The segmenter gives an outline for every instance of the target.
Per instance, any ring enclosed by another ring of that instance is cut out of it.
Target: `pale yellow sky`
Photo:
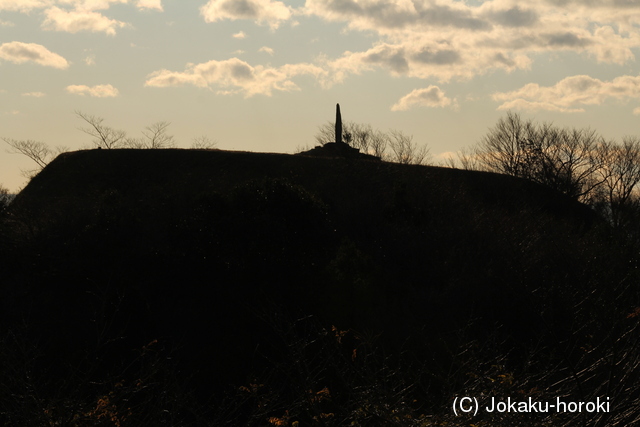
[[[317,126],[333,118],[334,104],[340,102],[344,119],[365,123],[382,130],[397,129],[414,136],[415,141],[429,146],[434,157],[474,144],[509,109],[540,121],[552,121],[560,126],[592,127],[609,139],[639,133],[636,124],[640,110],[640,79],[636,57],[640,43],[640,1],[547,0],[519,1],[389,0],[0,0],[0,137],[37,140],[74,149],[90,146],[90,138],[76,129],[82,125],[74,110],[105,118],[105,123],[137,137],[148,124],[162,120],[171,122],[169,129],[180,146],[188,147],[196,136],[206,135],[219,141],[218,148],[287,153],[313,143]],[[26,183],[19,170],[31,168],[28,159],[7,153],[4,142],[0,154],[0,183],[15,192]]]

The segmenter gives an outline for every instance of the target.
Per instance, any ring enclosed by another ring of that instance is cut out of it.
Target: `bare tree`
[[[405,164],[412,164],[423,165],[427,164],[430,157],[429,150],[426,146],[418,146],[418,144],[413,141],[413,136],[407,135],[400,131],[395,130],[391,130],[390,133],[389,143],[392,153],[390,156],[390,161]]]
[[[523,121],[517,113],[508,112],[506,118],[502,118],[479,143],[475,151],[475,157],[481,169],[520,177],[549,186],[575,199],[586,201],[602,182],[595,173],[602,167],[601,159],[596,155],[598,143],[603,140],[596,132],[589,129],[560,129],[550,124],[535,125],[531,120]]]
[[[127,139],[126,136],[126,132],[121,130],[117,130],[103,124],[104,119],[102,118],[76,111],[76,115],[87,123],[89,127],[78,129],[93,137],[93,143],[96,147],[108,149],[125,148],[129,145],[135,144],[137,140]]]
[[[175,147],[174,136],[167,133],[167,129],[170,123],[165,121],[160,121],[147,126],[143,132],[145,140],[144,147],[156,149],[163,148],[171,148]]]
[[[26,177],[31,178],[47,165],[52,160],[59,154],[63,152],[68,151],[68,147],[59,146],[52,150],[46,143],[33,140],[17,140],[9,138],[2,138],[11,148],[7,151],[12,154],[21,154],[26,156],[36,163],[37,167],[36,169],[22,170],[22,174]]]
[[[318,127],[318,130],[315,136],[316,141],[319,145],[323,146],[327,143],[336,141],[335,134],[335,122],[326,122]]]
[[[207,135],[203,135],[193,139],[193,142],[190,148],[195,149],[212,149],[216,147],[217,146],[217,142],[218,141],[210,139]]]
[[[357,148],[363,152],[368,153],[371,139],[375,132],[372,127],[368,124],[359,124],[351,122],[348,127],[348,130],[346,136],[349,140],[351,146]]]
[[[386,157],[386,152],[389,141],[389,137],[384,133],[380,131],[376,130],[370,135],[368,147],[368,154],[373,155],[382,159]]]
[[[375,130],[375,132],[370,124],[362,124],[350,121],[346,121],[342,123],[342,128],[343,132],[342,139],[350,145],[367,153],[373,137],[381,132]],[[315,138],[319,145],[323,145],[329,142],[336,142],[335,131],[335,122],[326,122],[326,123],[318,127],[318,131],[315,136]]]
[[[602,139],[596,132],[590,129],[556,129],[549,125],[544,125],[537,128],[535,152],[540,154],[540,158],[530,162],[534,167],[531,171],[530,179],[551,187],[575,199],[587,201],[596,187],[603,183],[596,173],[603,165],[601,157],[597,155],[597,148]]]
[[[347,131],[346,138],[350,139],[353,147],[358,148],[361,152],[378,157],[382,159],[387,157],[386,151],[389,144],[390,138],[388,134],[376,129],[374,130],[370,124],[361,124],[350,122],[347,125]]]
[[[482,170],[475,152],[471,149],[467,148],[463,148],[455,153],[455,156],[451,156],[444,160],[444,166],[452,168],[457,168],[467,170]]]
[[[148,126],[142,131],[143,137],[137,138],[125,138],[124,143],[121,145],[125,148],[140,149],[152,149],[175,148],[174,136],[167,134],[167,129],[170,123],[165,121],[159,121]]]
[[[638,185],[640,181],[640,137],[625,136],[621,145],[610,142],[604,142],[598,146],[597,154],[602,160],[602,167],[598,172],[602,181],[601,191],[599,193],[600,199],[593,202],[609,218],[615,227],[625,226],[638,215],[639,208]]]
[[[367,139],[367,133],[370,126],[361,125],[354,122],[342,122],[342,140],[350,145],[355,146],[354,143],[361,143]],[[318,127],[318,131],[314,137],[319,145],[324,145],[327,143],[336,141],[335,128],[335,122],[327,122]]]
[[[316,142],[321,146],[322,146],[329,142],[335,142],[335,129],[334,122],[327,122],[317,127],[319,128],[315,135]]]
[[[490,129],[488,134],[482,138],[476,150],[475,156],[482,169],[495,172],[521,177],[525,176],[526,160],[526,153],[528,149],[528,141],[533,140],[533,124],[530,122],[523,122],[519,115],[509,111],[506,118],[501,118],[494,128]]]
[[[405,151],[410,150],[409,163],[424,164],[428,157],[428,149],[424,148],[419,148],[415,143],[411,142],[412,137],[393,130],[387,133],[372,128],[371,124],[361,124],[353,122],[343,122],[343,140],[353,147],[358,148],[361,152],[375,156],[385,160],[394,161],[398,161],[398,155],[389,155],[387,151],[393,141],[400,148]],[[333,122],[327,122],[319,127],[319,129],[315,136],[316,141],[321,145],[335,141],[335,127]],[[393,136],[394,132],[398,135]]]
[[[4,212],[7,207],[11,201],[12,200],[12,196],[10,195],[9,190],[5,187],[1,185],[0,186],[0,213]]]

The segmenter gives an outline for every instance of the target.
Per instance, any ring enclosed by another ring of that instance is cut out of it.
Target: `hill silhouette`
[[[356,196],[358,191],[348,195],[343,187],[361,186],[365,193],[360,198],[365,199],[376,194],[387,197],[398,195],[393,192],[401,188],[412,193],[429,191],[447,200],[445,194],[458,195],[461,191],[468,197],[488,205],[514,209],[524,208],[532,211],[549,212],[590,220],[589,209],[541,186],[522,180],[498,174],[447,168],[411,166],[351,158],[340,158],[340,153],[328,158],[315,157],[311,149],[308,156],[265,153],[236,152],[216,150],[183,150],[179,149],[147,150],[124,149],[120,150],[89,150],[61,154],[25,187],[13,205],[15,211],[37,211],[46,206],[48,210],[64,210],[77,203],[99,204],[106,193],[115,191],[127,196],[147,201],[180,200],[187,195],[194,197],[213,191],[225,193],[243,182],[265,178],[284,179],[335,200],[336,209],[343,208],[346,200]],[[388,208],[390,201],[385,199],[379,208]]]
[[[535,347],[546,349],[535,357],[545,358],[608,335],[607,326],[590,327],[617,310],[622,317],[636,300],[613,285],[628,277],[629,255],[606,235],[606,226],[589,208],[545,187],[524,180],[497,174],[436,167],[403,165],[368,159],[205,150],[90,150],[61,154],[36,176],[15,199],[3,224],[3,326],[29,325],[24,335],[38,344],[41,354],[34,370],[46,378],[71,378],[88,358],[96,362],[86,375],[135,382],[141,371],[132,368],[151,343],[162,343],[197,400],[223,402],[230,388],[268,380],[271,390],[280,390],[270,414],[256,415],[242,406],[234,407],[235,421],[297,412],[299,420],[314,416],[281,402],[310,386],[330,390],[333,397],[327,413],[338,413],[355,393],[337,365],[368,359],[361,352],[381,350],[398,363],[421,364],[424,384],[410,388],[433,403],[431,408],[446,407],[452,392],[465,385],[466,371],[454,378],[444,375],[460,360],[452,354],[473,342],[493,343],[474,355],[479,372],[499,355],[509,355],[503,369],[525,369]],[[312,385],[301,386],[281,372],[297,342],[300,347],[294,364],[311,360],[331,347],[318,344],[334,335],[341,349],[324,358],[330,361],[344,350],[348,357],[324,364]],[[42,383],[43,394],[54,393],[56,384]],[[589,325],[589,331],[577,333],[576,324]],[[544,379],[551,385],[558,377]]]

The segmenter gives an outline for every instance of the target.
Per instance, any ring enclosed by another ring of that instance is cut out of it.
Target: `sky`
[[[619,139],[625,135],[640,135],[640,69],[636,56],[640,51],[640,0],[491,0],[0,0],[0,137],[41,142],[73,150],[91,147],[91,138],[78,129],[84,125],[77,112],[104,118],[104,124],[139,137],[146,126],[163,120],[171,123],[168,129],[180,147],[189,147],[195,138],[205,136],[218,142],[217,149],[287,153],[313,147],[318,126],[334,119],[336,103],[340,103],[343,121],[363,123],[386,132],[392,128],[413,136],[415,143],[428,146],[435,162],[476,143],[509,109],[537,122],[552,122],[561,127],[591,127],[608,139]],[[0,185],[16,192],[28,182],[20,170],[34,168],[27,157],[6,152],[9,147],[0,140]]]

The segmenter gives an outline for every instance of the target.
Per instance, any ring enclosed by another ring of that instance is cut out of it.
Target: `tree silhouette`
[[[96,116],[83,113],[79,111],[76,111],[76,115],[87,123],[90,127],[78,128],[83,132],[93,137],[93,144],[98,148],[110,149],[121,148],[126,148],[130,142],[126,138],[126,132],[122,130],[117,130],[103,124],[104,119]]]
[[[637,187],[640,182],[640,138],[627,136],[623,138],[622,144],[618,145],[611,142],[602,143],[598,148],[598,154],[602,160],[602,167],[597,171],[603,183],[597,196],[593,202],[599,206],[602,213],[609,218],[615,227],[629,225],[638,216],[640,201],[637,194]]]
[[[524,120],[516,113],[508,112],[506,117],[499,120],[495,127],[491,128],[476,147],[475,156],[481,169],[523,178],[551,187],[577,200],[588,200],[591,195],[602,182],[596,173],[602,166],[602,160],[598,153],[598,148],[603,140],[595,131],[588,129],[561,129],[547,123],[538,125],[531,120]]]
[[[1,138],[12,148],[7,151],[13,154],[21,154],[26,156],[36,163],[37,169],[22,170],[22,174],[27,177],[31,178],[47,165],[54,158],[59,154],[63,152],[68,151],[68,147],[59,146],[54,149],[50,148],[46,143],[33,140],[18,140],[10,138]]]
[[[373,128],[370,124],[364,124],[348,121],[342,123],[342,140],[362,152],[381,158],[382,160],[406,164],[428,164],[430,158],[427,146],[420,146],[413,141],[413,136],[407,135],[401,131],[391,130],[387,133]],[[327,122],[319,127],[315,137],[319,145],[323,145],[329,142],[336,141],[334,122]]]
[[[217,146],[217,142],[218,141],[210,139],[207,135],[204,135],[194,138],[192,144],[190,148],[195,149],[212,149],[216,147]]]
[[[170,123],[165,121],[158,121],[146,127],[144,131],[142,131],[143,137],[138,139],[127,138],[125,142],[126,148],[143,148],[154,149],[171,148],[175,147],[174,136],[167,133],[167,129]]]

